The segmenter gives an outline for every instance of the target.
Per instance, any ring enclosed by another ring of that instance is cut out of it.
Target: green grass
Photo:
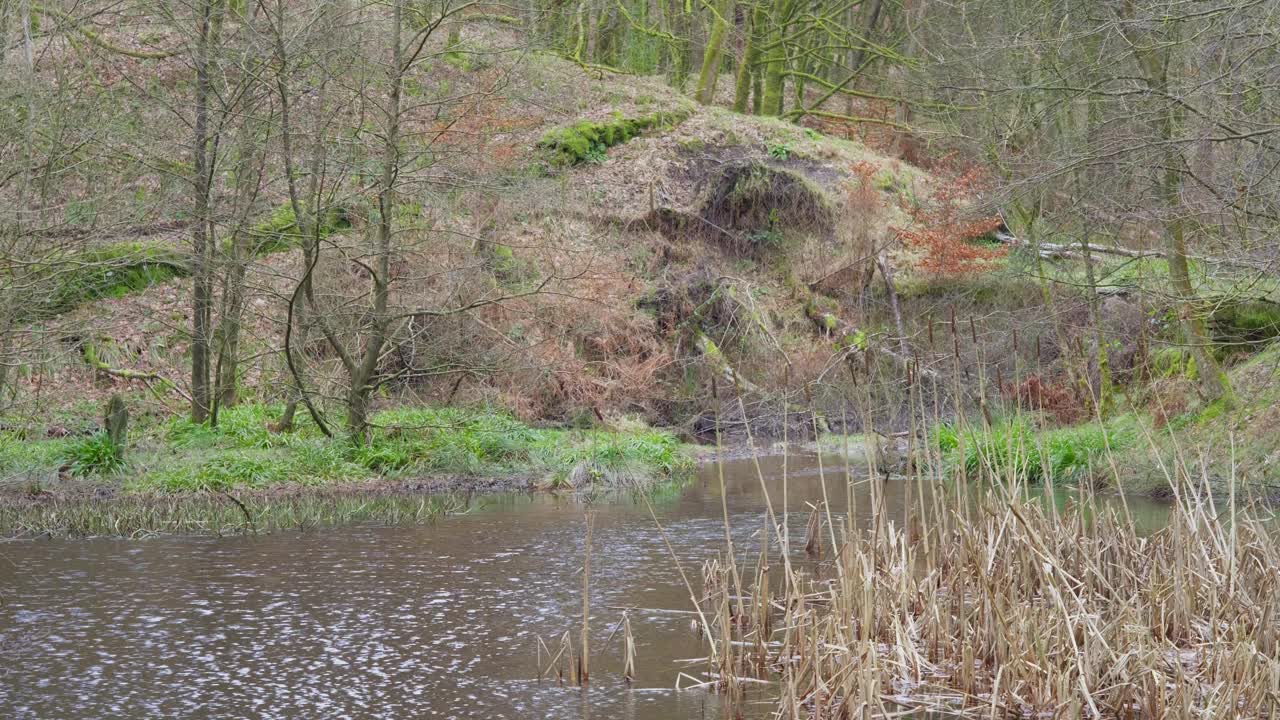
[[[686,475],[693,463],[672,434],[640,427],[621,432],[533,428],[499,412],[425,408],[402,408],[383,411],[373,418],[375,429],[369,442],[363,446],[325,437],[309,418],[300,417],[293,432],[277,433],[268,429],[281,408],[263,404],[244,404],[221,411],[217,427],[194,424],[185,419],[173,419],[148,428],[136,428],[122,458],[117,447],[103,447],[102,435],[30,442],[15,434],[0,435],[0,478],[24,477],[36,482],[53,479],[61,468],[68,467],[73,475],[120,483],[125,491],[137,493],[269,488],[286,485],[316,486],[389,477],[441,474],[472,476],[527,476],[551,486],[596,484],[634,487]]]
[[[613,432],[593,430],[534,429],[501,413],[477,413],[456,409],[406,408],[382,412],[373,420],[379,427],[370,445],[354,450],[367,463],[378,462],[392,469],[415,467],[426,470],[475,474],[515,472],[532,474],[556,484],[580,484],[584,481],[632,485],[648,480],[680,475],[691,469],[691,462],[671,433],[647,429]]]
[[[22,433],[10,431],[0,433],[0,480],[15,480],[38,483],[43,476],[55,471],[69,459],[71,447],[74,441],[67,439],[32,439],[24,437]]]
[[[72,442],[67,449],[67,466],[71,474],[76,476],[107,475],[116,473],[124,468],[123,448],[112,440],[106,431],[100,431]]]
[[[1016,477],[1031,483],[1042,483],[1051,479],[1056,482],[1078,482],[1101,470],[1110,470],[1106,452],[1119,452],[1132,446],[1136,439],[1135,417],[1123,416],[1102,425],[1095,423],[1043,430],[1035,429],[1026,419],[1010,419],[999,421],[991,429],[969,428],[959,432],[950,424],[934,428],[935,440],[947,464],[954,470],[962,466],[970,477]]]

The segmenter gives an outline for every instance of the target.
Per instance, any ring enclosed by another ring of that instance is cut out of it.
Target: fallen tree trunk
[[[716,344],[702,332],[698,331],[695,337],[695,344],[697,348],[712,366],[716,373],[721,376],[735,387],[752,394],[764,397],[770,396],[735,370]]]
[[[1109,246],[1104,246],[1086,243],[1081,243],[1077,245],[1067,245],[1041,242],[1039,246],[1041,256],[1046,258],[1061,257],[1080,257],[1079,250],[1085,247],[1091,253],[1106,254],[1138,259],[1155,257],[1159,258],[1164,257],[1164,252],[1157,250],[1138,250]]]
[[[872,345],[865,334],[851,324],[845,323],[832,313],[822,309],[814,296],[810,296],[806,301],[804,307],[805,315],[816,327],[820,334],[833,339],[838,349],[845,352],[862,351],[870,351],[888,358],[906,369],[913,369],[921,375],[935,380],[939,377],[934,370],[921,367],[914,367],[915,358],[903,352],[896,351],[887,347]]]
[[[1082,250],[1087,249],[1089,253],[1117,256],[1135,259],[1156,258],[1165,258],[1165,252],[1161,250],[1142,250],[1085,243],[1060,244],[1041,242],[1038,249],[1040,257],[1047,259],[1061,259],[1084,260]],[[1257,260],[1235,259],[1207,256],[1187,255],[1188,259],[1212,265],[1219,265],[1263,272],[1274,272],[1275,268],[1271,264]],[[997,233],[996,237],[1006,244],[1014,246],[1026,245],[1022,240],[1010,235]]]

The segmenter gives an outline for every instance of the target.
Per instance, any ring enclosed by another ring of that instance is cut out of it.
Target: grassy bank
[[[1038,427],[1031,416],[997,420],[992,424],[944,425],[934,428],[932,440],[940,453],[945,473],[953,475],[962,469],[970,477],[1016,478],[1024,483],[1066,482],[1118,487],[1127,493],[1156,497],[1170,497],[1178,483],[1192,482],[1216,494],[1225,495],[1233,481],[1241,492],[1272,499],[1280,496],[1280,345],[1272,345],[1229,368],[1228,374],[1235,396],[1233,404],[1197,400],[1194,376],[1182,368],[1154,379],[1145,386],[1132,388],[1121,404],[1129,409],[1100,423],[1096,420],[1063,427]]]
[[[1247,490],[1269,498],[1280,497],[1280,344],[1273,344],[1231,368],[1228,373],[1235,395],[1233,404],[1199,401],[1189,389],[1191,378],[1171,376],[1153,384],[1146,402],[1152,407],[1152,419],[1143,425],[1142,440],[1118,457],[1118,481],[1128,488],[1149,494],[1170,494],[1170,477],[1192,478],[1222,493],[1231,479]]]
[[[951,425],[941,425],[934,430],[934,442],[941,454],[945,471],[950,475],[962,470],[971,478],[995,477],[1033,484],[1056,482],[1074,483],[1111,474],[1111,460],[1115,454],[1132,448],[1138,436],[1137,417],[1126,414],[1104,424],[1095,422],[1060,428],[1038,429],[1026,418],[1001,419],[989,427],[966,427],[960,430]]]
[[[270,424],[281,408],[248,403],[222,412],[217,428],[173,419],[134,429],[123,452],[99,432],[78,437],[42,438],[18,431],[0,433],[0,477],[4,477],[0,532],[30,531],[42,527],[75,527],[74,535],[110,529],[108,518],[67,521],[68,513],[81,513],[108,500],[109,514],[132,531],[202,526],[220,527],[244,512],[236,504],[244,496],[271,506],[282,497],[292,503],[311,497],[332,500],[358,497],[364,487],[381,497],[398,493],[424,477],[450,477],[449,486],[467,490],[478,479],[520,479],[515,485],[550,489],[645,488],[688,475],[693,461],[672,434],[643,427],[611,431],[534,428],[500,413],[454,409],[403,408],[384,411],[375,417],[376,431],[363,447],[324,436],[315,424],[302,420],[291,433],[272,432]],[[294,526],[296,517],[327,518],[326,523],[364,515],[330,504],[307,508],[295,503],[285,506],[283,526]]]

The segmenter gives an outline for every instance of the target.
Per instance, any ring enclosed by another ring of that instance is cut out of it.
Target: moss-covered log
[[[174,247],[155,243],[134,242],[96,248],[80,253],[49,260],[29,267],[22,283],[30,287],[48,286],[50,291],[39,295],[35,302],[25,305],[20,311],[25,320],[34,320],[55,316],[70,311],[82,303],[109,297],[117,297],[144,289],[154,284],[189,275],[190,271],[185,256]]]
[[[603,122],[581,121],[572,125],[548,131],[538,143],[538,147],[548,151],[554,164],[571,165],[594,159],[603,159],[605,151],[609,148],[623,143],[650,130],[674,127],[690,116],[688,111],[681,111],[659,112],[641,117],[627,118],[617,116],[612,120]]]
[[[856,352],[872,352],[883,356],[904,367],[912,365],[912,358],[893,349],[876,344],[866,332],[849,323],[845,323],[833,312],[829,310],[821,297],[816,295],[809,295],[804,304],[804,313],[820,334],[832,339],[837,349],[851,355]],[[936,379],[937,373],[927,368],[915,368],[919,375]]]
[[[31,289],[48,288],[34,293],[34,302],[21,303],[18,314],[22,321],[36,321],[66,313],[85,303],[105,298],[114,298],[141,291],[154,285],[190,275],[189,254],[180,246],[158,242],[123,242],[50,257],[25,267],[21,278],[14,278],[14,284]],[[291,208],[284,205],[263,222],[249,230],[257,256],[286,251],[298,246],[301,239]],[[327,213],[319,231],[324,238],[351,226],[346,210],[334,208]]]
[[[741,391],[761,397],[769,397],[767,393],[739,373],[731,364],[717,345],[703,333],[699,331],[695,336],[695,345],[716,374]]]

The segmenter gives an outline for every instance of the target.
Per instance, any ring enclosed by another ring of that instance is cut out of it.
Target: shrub
[[[1059,424],[1069,424],[1078,422],[1086,417],[1087,409],[1076,393],[1072,392],[1069,382],[1059,381],[1046,381],[1034,373],[1020,383],[1008,382],[1002,389],[1003,395],[1016,402],[1018,406],[1025,409],[1050,414]]]

